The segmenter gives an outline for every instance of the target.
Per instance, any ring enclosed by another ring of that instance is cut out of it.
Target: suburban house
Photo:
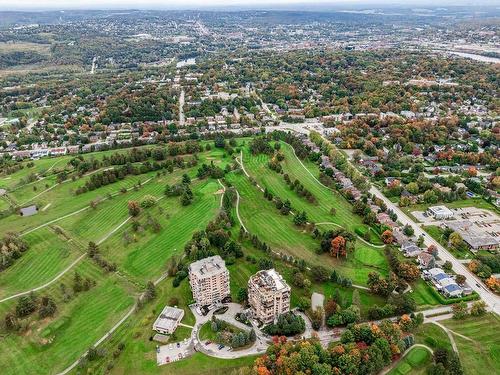
[[[218,254],[217,256],[208,257],[195,262],[191,263],[189,267],[189,280],[193,295],[193,297],[198,306],[206,306],[218,303],[230,295],[229,274],[224,261]]]
[[[432,281],[435,286],[441,293],[450,298],[462,296],[463,292],[462,288],[458,285],[452,277],[444,272],[441,268],[434,268],[424,271],[424,276]]]
[[[159,333],[164,334],[172,334],[176,329],[178,325],[181,321],[184,315],[184,310],[174,307],[169,306],[165,306],[161,313],[155,321],[153,325],[153,330]]]
[[[424,252],[420,252],[417,256],[417,260],[419,264],[422,269],[427,269],[434,268],[435,264],[435,259],[433,255],[427,252],[423,251]]]
[[[422,251],[416,244],[411,241],[406,241],[401,245],[401,249],[405,256],[408,257],[415,257],[419,255]]]
[[[265,324],[273,323],[280,315],[290,311],[290,299],[291,289],[281,275],[277,273],[273,268],[269,270],[261,270],[251,277],[248,282],[248,300],[252,310],[253,316]]]
[[[429,216],[433,217],[437,220],[443,220],[452,218],[455,214],[449,209],[445,206],[432,206],[428,208],[426,212]]]

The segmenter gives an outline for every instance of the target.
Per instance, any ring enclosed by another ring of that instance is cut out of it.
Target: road
[[[398,219],[402,224],[411,226],[414,230],[416,236],[419,237],[420,235],[424,236],[424,242],[426,246],[434,245],[438,250],[439,256],[442,260],[451,262],[453,269],[456,273],[464,275],[469,286],[480,295],[480,296],[495,313],[500,314],[500,297],[491,292],[482,286],[482,281],[475,275],[461,262],[452,255],[447,249],[434,239],[416,223],[410,218],[394,203],[384,196],[382,192],[379,189],[372,185],[370,192],[383,200],[387,207],[395,212],[398,217]]]
[[[394,203],[389,200],[379,189],[372,185],[370,189],[370,193],[375,195],[379,198],[384,201],[388,208],[393,210],[397,215],[400,222],[404,225],[410,225],[414,230],[416,236],[424,235],[424,243],[426,246],[435,245],[439,252],[439,256],[442,260],[451,262],[453,270],[457,273],[465,276],[468,285],[476,292],[477,292],[491,310],[500,315],[500,297],[490,291],[483,285],[481,280],[474,274],[461,262],[457,259],[443,246],[435,240],[415,222],[410,218]],[[304,134],[309,135],[312,127],[321,134],[320,124],[315,122],[308,124],[296,124],[280,123],[280,125],[275,127],[266,127],[266,132],[271,132],[274,130],[289,130]],[[356,167],[348,160],[352,167]]]
[[[185,122],[185,117],[183,109],[184,104],[185,100],[185,92],[183,88],[182,90],[179,97],[179,125],[180,127],[184,126]]]

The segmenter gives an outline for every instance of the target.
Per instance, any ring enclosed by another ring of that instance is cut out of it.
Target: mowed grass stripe
[[[84,277],[90,277],[98,282],[90,291],[78,293],[73,299],[66,303],[61,300],[62,296],[59,284],[48,288],[44,293],[55,297],[58,307],[58,311],[55,317],[50,321],[37,321],[30,331],[22,335],[11,333],[5,336],[0,343],[0,362],[5,374],[52,374],[61,371],[74,361],[124,315],[125,311],[132,306],[134,299],[130,294],[130,287],[124,285],[122,280],[116,275],[111,274],[105,275],[96,265],[84,260],[76,269]],[[73,273],[64,276],[61,282],[71,289]],[[15,306],[14,302],[9,301],[6,306],[0,305],[3,313]]]
[[[136,191],[132,190],[124,194],[120,194],[97,205],[96,209],[89,209],[77,215],[62,220],[58,224],[84,241],[98,241],[128,217],[128,201],[133,200],[140,201],[144,196],[149,194],[158,197],[163,193],[164,187],[153,180]]]
[[[327,189],[314,180],[304,167],[299,163],[293,153],[291,146],[285,143],[281,143],[282,147],[281,149],[286,158],[282,163],[283,171],[289,175],[292,182],[296,179],[302,183],[315,197],[317,202],[313,204],[309,203],[305,198],[301,197],[284,182],[283,175],[279,174],[272,170],[267,166],[269,159],[268,155],[252,155],[247,149],[244,153],[244,163],[247,170],[263,187],[267,187],[273,194],[278,196],[283,199],[290,199],[292,206],[296,211],[306,211],[310,220],[314,222],[334,222],[347,228],[353,230],[355,226],[362,225],[361,219],[352,213],[352,207],[339,193],[333,192]],[[337,211],[336,215],[330,215],[331,208],[335,208]]]
[[[137,241],[126,246],[123,241],[124,231],[132,235],[131,224],[127,224],[106,241],[102,245],[103,253],[107,258],[117,262],[121,270],[139,282],[144,282],[160,275],[168,259],[173,255],[182,253],[185,244],[191,237],[194,232],[205,228],[209,221],[215,217],[219,204],[220,196],[214,193],[220,188],[216,181],[210,180],[208,181],[194,182],[192,188],[195,198],[191,205],[184,207],[180,205],[179,197],[165,198],[160,204],[165,213],[159,214],[159,207],[154,207],[143,214],[144,217],[148,212],[153,216],[158,219],[162,227],[160,233],[150,233],[148,229],[144,234],[137,236]],[[139,220],[145,223],[145,218]]]
[[[75,260],[81,253],[76,249],[74,245],[59,237],[51,230],[46,227],[31,233],[24,238],[30,246],[29,250],[10,267],[0,273],[0,299],[21,291],[25,291],[43,284],[54,277]]]

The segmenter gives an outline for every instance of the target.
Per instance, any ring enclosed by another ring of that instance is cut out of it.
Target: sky
[[[54,9],[172,9],[185,9],[215,7],[234,7],[269,8],[274,6],[279,7],[287,6],[289,7],[298,6],[306,4],[315,4],[343,6],[366,4],[376,4],[407,5],[411,4],[420,5],[444,6],[457,5],[499,5],[498,0],[336,0],[227,0],[0,0],[0,9],[7,10],[31,10]]]

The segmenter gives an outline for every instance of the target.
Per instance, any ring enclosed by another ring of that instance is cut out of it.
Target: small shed
[[[30,206],[24,207],[20,209],[20,215],[24,217],[27,216],[31,216],[37,213],[38,211],[37,207],[36,205],[32,205]]]

